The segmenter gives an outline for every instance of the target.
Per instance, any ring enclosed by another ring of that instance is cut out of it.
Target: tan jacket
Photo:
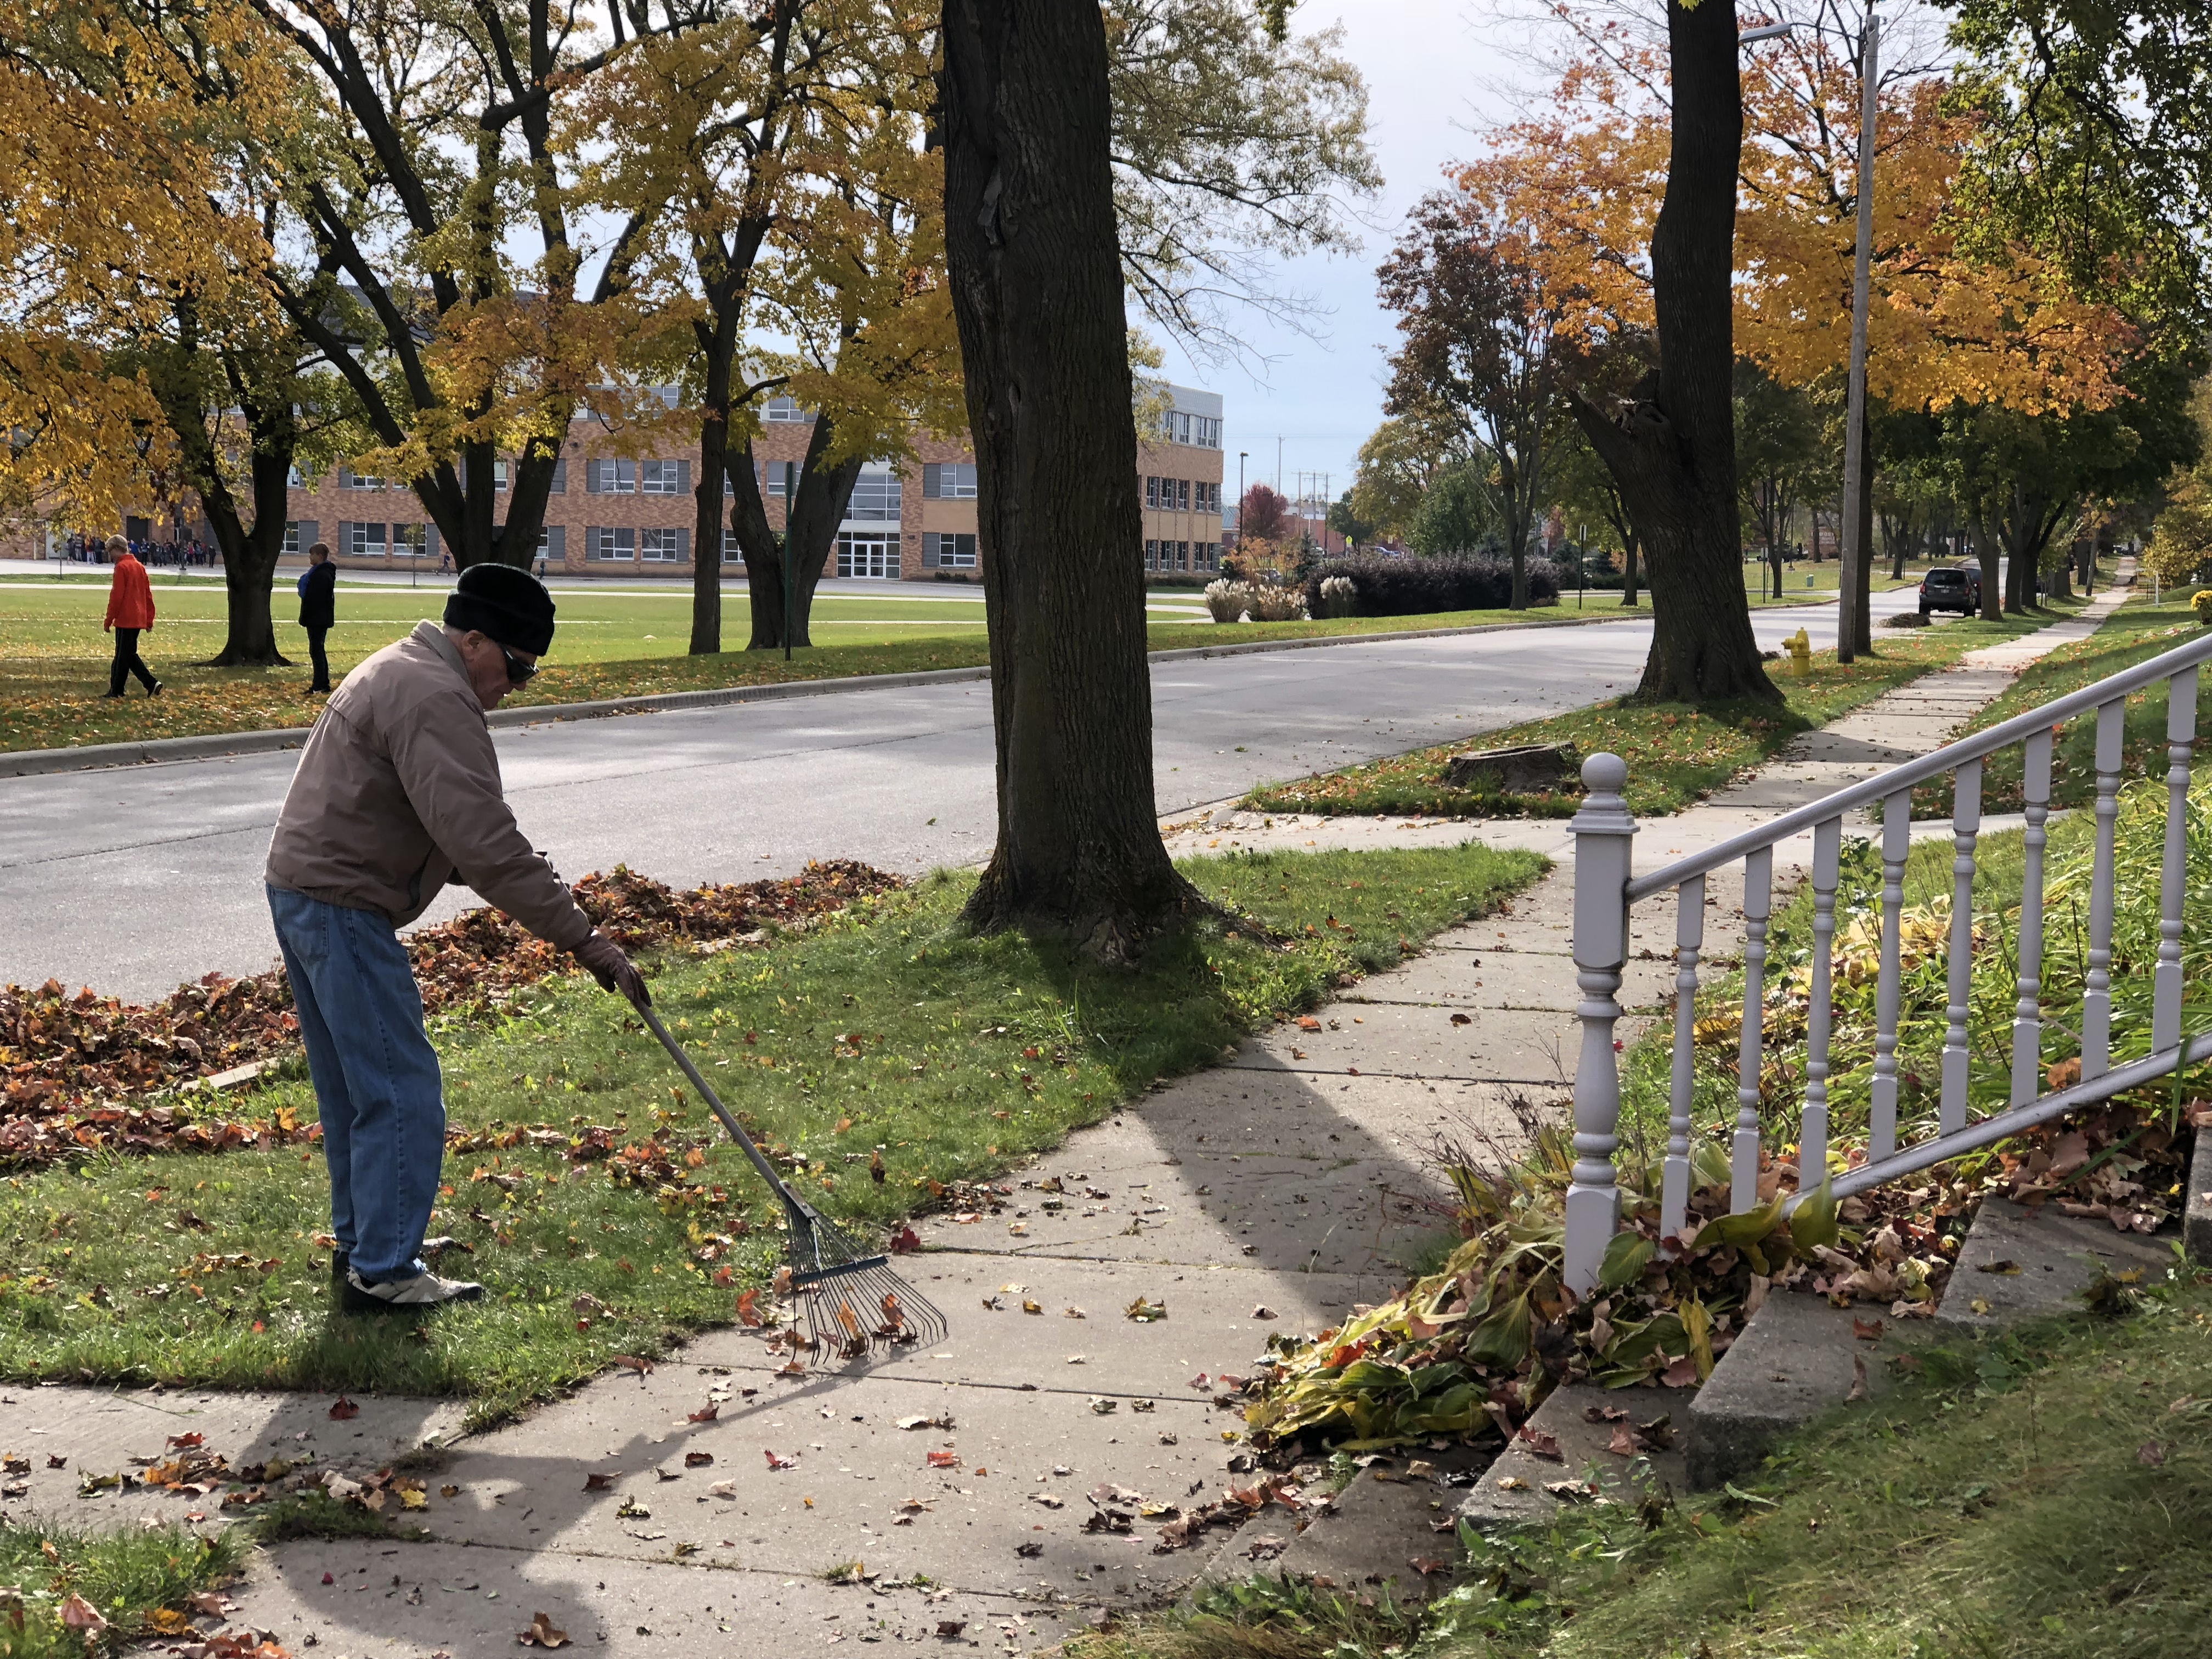
[[[565,884],[523,836],[506,801],[492,738],[459,653],[436,622],[425,620],[407,637],[374,653],[347,675],[313,729],[281,811],[264,872],[269,884],[339,906],[381,912],[397,927],[419,917],[443,885],[456,878],[556,947],[574,950],[593,929]]]

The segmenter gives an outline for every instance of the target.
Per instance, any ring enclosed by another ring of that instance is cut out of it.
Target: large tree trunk
[[[789,618],[792,647],[810,647],[811,604],[835,545],[862,461],[855,457],[831,466],[822,459],[835,437],[831,418],[823,414],[814,423],[795,490],[787,495],[786,529],[781,538],[770,528],[750,443],[741,457],[732,454],[727,472],[735,496],[732,523],[747,571],[750,631],[747,650],[784,649],[786,617]],[[791,568],[793,590],[787,612],[783,583],[787,558]]]
[[[736,313],[726,302],[712,325],[696,330],[704,361],[698,481],[695,488],[694,580],[690,653],[718,654],[721,650],[721,551],[727,470],[731,392],[735,347]]]
[[[1638,604],[1638,544],[1635,535],[1624,536],[1624,583],[1622,605],[1626,608],[1633,608]]]
[[[205,666],[289,666],[275,645],[271,587],[284,537],[292,447],[288,438],[266,447],[258,441],[251,461],[255,520],[249,532],[241,525],[226,491],[220,514],[210,506],[207,514],[224,559],[227,624],[224,649]],[[280,421],[288,435],[292,427],[289,407]],[[263,439],[263,422],[255,422],[257,441]]]
[[[1101,11],[1092,0],[945,0],[939,87],[945,155],[948,263],[979,481],[978,526],[991,654],[998,805],[998,842],[967,910],[972,926],[1072,933],[1100,957],[1126,959],[1147,935],[1188,917],[1202,902],[1173,868],[1158,830],[1133,400],[1110,165],[1107,46]]]
[[[2002,620],[2004,603],[2001,549],[2003,544],[1996,523],[1984,516],[1978,516],[1974,525],[1978,566],[1981,574],[1982,618],[1994,622]]]
[[[1705,0],[1692,9],[1669,0],[1668,23],[1674,108],[1668,181],[1650,246],[1659,367],[1614,418],[1580,396],[1573,400],[1577,419],[1616,480],[1647,546],[1654,612],[1654,635],[1638,695],[1648,701],[1781,700],[1761,665],[1742,580],[1735,453],[1732,321],[1733,234],[1743,131],[1734,0]]]

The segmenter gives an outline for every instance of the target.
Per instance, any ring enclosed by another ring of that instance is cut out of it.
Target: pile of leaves
[[[158,1103],[149,1097],[295,1051],[299,1032],[288,981],[281,968],[238,980],[211,974],[148,1007],[81,989],[73,995],[54,980],[30,991],[11,984],[0,991],[0,1167],[36,1164],[94,1152],[217,1152],[313,1138],[288,1114],[259,1120],[228,1115],[209,1098],[175,1094]],[[678,890],[623,867],[585,877],[572,890],[592,921],[634,953],[686,944],[696,948],[760,942],[770,928],[790,930],[902,884],[897,878],[852,860],[831,860],[790,878]],[[489,1013],[512,992],[575,969],[572,960],[494,909],[481,908],[409,938],[409,954],[428,1012]]]
[[[1623,1219],[1587,1299],[1561,1284],[1564,1202],[1574,1158],[1566,1130],[1540,1127],[1528,1156],[1503,1164],[1449,1157],[1464,1242],[1439,1272],[1417,1281],[1401,1295],[1308,1340],[1278,1334],[1257,1374],[1261,1396],[1245,1412],[1254,1443],[1279,1466],[1321,1443],[1358,1452],[1429,1436],[1513,1435],[1549,1392],[1564,1383],[1674,1389],[1699,1384],[1768,1295],[1802,1292],[1869,1311],[1854,1328],[1872,1340],[1893,1320],[1928,1317],[1944,1294],[1975,1206],[1992,1194],[2108,1220],[2120,1230],[2152,1231],[2185,1179],[2194,1122],[2212,1122],[2212,1104],[2194,1101],[2186,1113],[2148,1097],[2116,1101],[2076,1121],[2038,1128],[1912,1187],[1894,1184],[1836,1202],[1823,1186],[1784,1217],[1800,1173],[1786,1158],[1763,1159],[1755,1207],[1733,1214],[1726,1152],[1710,1140],[1693,1157],[1689,1215],[1681,1237],[1660,1236],[1657,1168],[1621,1169]]]

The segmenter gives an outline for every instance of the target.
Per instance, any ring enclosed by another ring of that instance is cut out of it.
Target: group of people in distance
[[[113,635],[114,647],[106,698],[125,698],[131,677],[137,677],[149,696],[160,695],[163,685],[145,664],[138,651],[139,637],[155,626],[156,607],[146,566],[131,543],[120,536],[110,538],[100,551],[114,568],[103,629]],[[336,568],[327,544],[318,542],[309,550],[309,563],[295,582],[300,602],[299,624],[307,634],[313,679],[305,696],[328,695],[331,686],[325,641],[335,619]]]

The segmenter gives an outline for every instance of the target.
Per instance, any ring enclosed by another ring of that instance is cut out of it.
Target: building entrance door
[[[842,578],[896,580],[901,576],[899,544],[896,538],[880,534],[842,532],[838,538],[838,575]]]

